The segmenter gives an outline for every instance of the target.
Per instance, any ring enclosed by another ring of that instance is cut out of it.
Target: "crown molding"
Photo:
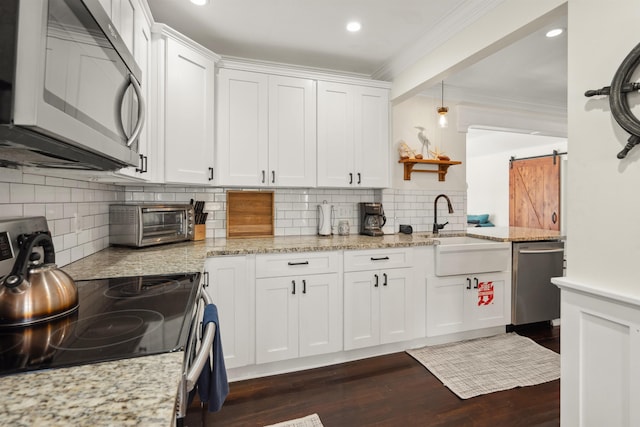
[[[468,0],[458,7],[453,9],[436,24],[425,33],[424,36],[402,50],[383,65],[370,76],[374,79],[392,81],[398,74],[413,64],[418,60],[441,45],[462,30],[505,1],[506,0]]]

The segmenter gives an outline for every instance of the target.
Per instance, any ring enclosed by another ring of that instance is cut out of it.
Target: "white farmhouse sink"
[[[499,242],[464,236],[462,237],[433,237],[437,242],[435,246],[435,276],[442,276],[503,271],[509,271],[511,267],[511,242]]]

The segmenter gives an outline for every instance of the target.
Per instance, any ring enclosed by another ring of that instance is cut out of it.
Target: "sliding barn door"
[[[549,156],[532,159],[513,160],[509,175],[510,193],[510,226],[525,227],[552,230],[560,230],[560,157]]]

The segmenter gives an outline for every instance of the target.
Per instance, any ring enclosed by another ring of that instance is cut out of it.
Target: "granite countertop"
[[[265,238],[235,239],[207,239],[202,241],[177,243],[137,249],[120,247],[110,247],[66,266],[62,268],[76,280],[84,280],[111,277],[178,273],[202,271],[206,258],[215,256],[318,251],[368,249],[433,245],[434,240],[429,233],[417,233],[411,235],[399,234],[376,237],[358,235],[325,237],[321,236],[284,236]]]
[[[45,425],[49,426],[76,425],[106,426],[149,425],[171,425],[174,420],[174,405],[181,373],[183,352],[172,353],[59,369],[24,373],[0,378],[0,395],[12,397],[0,401],[0,423],[15,426]],[[109,277],[180,273],[202,271],[207,257],[234,255],[342,250],[355,250],[434,245],[439,237],[467,235],[491,240],[506,241],[549,240],[564,238],[558,232],[508,227],[490,228],[472,228],[466,232],[446,232],[434,237],[431,233],[398,234],[375,237],[357,235],[324,237],[320,236],[293,236],[252,239],[207,239],[202,241],[178,243],[138,249],[111,247],[63,267],[76,281]]]
[[[467,236],[481,238],[498,241],[507,242],[535,241],[552,240],[563,240],[567,237],[563,235],[558,231],[519,227],[474,227],[467,229]]]
[[[65,426],[171,426],[175,419],[175,402],[182,369],[183,352],[171,353],[65,368],[37,371],[0,377],[0,395],[4,397],[0,402],[0,425],[16,427],[46,426],[50,427]]]

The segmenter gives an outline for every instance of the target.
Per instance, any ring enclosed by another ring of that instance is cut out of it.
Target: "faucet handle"
[[[442,230],[449,222],[448,221],[443,224],[436,224],[438,229],[438,230]]]

